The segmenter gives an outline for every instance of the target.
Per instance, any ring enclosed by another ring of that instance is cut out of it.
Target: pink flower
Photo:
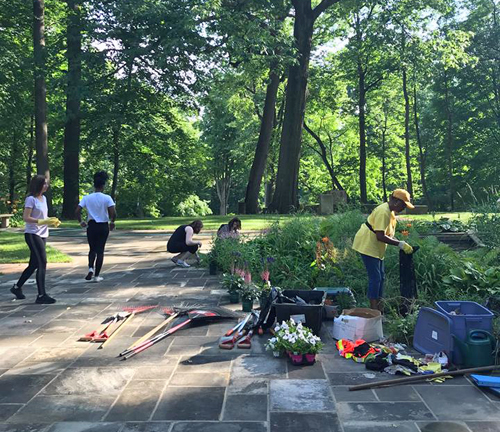
[[[252,279],[251,278],[251,273],[247,271],[248,272],[244,272],[244,280],[246,284],[250,284]]]
[[[270,277],[270,273],[269,270],[264,270],[263,272],[262,270],[261,276],[262,280],[266,282],[268,282]]]
[[[243,269],[235,268],[234,273],[243,278],[245,277],[245,271]]]

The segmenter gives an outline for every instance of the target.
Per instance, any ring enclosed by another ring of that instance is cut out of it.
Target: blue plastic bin
[[[451,320],[443,313],[427,307],[422,307],[419,312],[414,334],[413,343],[413,347],[422,354],[434,354],[442,351],[446,353],[451,360],[454,355],[454,342],[451,333]]]
[[[435,303],[437,310],[443,313],[450,319],[452,324],[451,329],[451,333],[460,339],[465,341],[467,333],[471,330],[480,329],[492,332],[492,324],[494,314],[486,308],[475,302],[465,301],[436,301]],[[461,314],[458,315],[452,314],[455,310],[456,311]]]

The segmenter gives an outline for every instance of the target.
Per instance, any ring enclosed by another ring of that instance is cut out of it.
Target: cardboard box
[[[371,342],[381,339],[383,337],[382,318],[380,311],[366,308],[345,309],[339,317],[334,319],[332,335],[334,339],[347,339],[353,341],[360,339]]]

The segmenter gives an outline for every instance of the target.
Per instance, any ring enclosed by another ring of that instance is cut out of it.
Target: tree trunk
[[[30,121],[30,129],[29,134],[30,136],[28,144],[28,151],[25,176],[26,176],[26,193],[30,192],[29,191],[29,186],[32,176],[33,150],[34,152],[34,116],[32,113]]]
[[[62,216],[67,219],[74,219],[74,213],[79,201],[79,164],[80,142],[80,111],[81,101],[80,92],[81,70],[81,0],[66,0],[69,8],[69,14],[67,28],[67,48],[68,70],[67,82],[66,119],[64,138],[64,190]]]
[[[227,210],[229,194],[230,180],[226,178],[221,178],[223,179],[216,180],[216,188],[217,194],[220,202],[220,206],[219,215],[223,216],[227,215]]]
[[[113,127],[113,135],[112,139],[113,143],[113,179],[112,184],[111,195],[112,199],[116,202],[116,195],[118,178],[118,174],[120,166],[120,142],[121,122]]]
[[[358,121],[359,125],[359,156],[360,160],[359,171],[360,193],[360,199],[361,203],[366,204],[367,202],[366,169],[366,120],[365,116],[366,96],[365,71],[363,69],[361,64],[358,64],[358,90],[359,94],[358,99],[358,105],[359,117]]]
[[[127,76],[127,80],[126,93],[121,110],[120,111],[117,119],[112,129],[113,133],[112,139],[113,143],[113,181],[112,185],[111,196],[116,204],[116,196],[118,181],[118,177],[120,166],[120,157],[121,149],[120,143],[121,131],[123,123],[123,120],[126,114],[130,97],[132,78],[134,61],[136,57],[132,57],[129,61]]]
[[[402,82],[403,92],[405,103],[405,122],[404,120],[405,128],[404,134],[405,144],[405,155],[407,175],[407,190],[413,198],[413,188],[411,166],[410,143],[409,127],[410,115],[410,104],[407,85],[407,72],[405,67],[403,67],[402,74]]]
[[[35,102],[35,138],[36,156],[37,174],[45,176],[50,182],[50,174],[48,154],[47,113],[46,90],[45,71],[46,73],[46,60],[44,14],[44,0],[33,0],[33,8],[34,12],[33,25],[34,60]],[[50,215],[53,215],[52,206],[52,196],[50,188],[46,194],[47,201]]]
[[[264,106],[259,136],[253,161],[249,176],[245,199],[246,214],[254,214],[258,213],[258,198],[261,186],[262,178],[264,173],[270,147],[273,129],[275,114],[276,100],[280,79],[273,66],[271,67],[269,77],[269,82],[267,86]]]
[[[386,178],[386,137],[387,133],[388,113],[388,109],[384,107],[384,123],[382,131],[382,179],[383,195],[383,199],[386,203],[388,199],[387,193]]]
[[[452,212],[455,208],[454,199],[455,192],[454,191],[453,164],[453,127],[452,123],[453,119],[450,96],[449,91],[449,79],[447,70],[444,71],[445,91],[445,100],[446,122],[446,139],[445,146],[446,150],[445,152],[446,156],[447,172],[449,192],[450,208]]]
[[[332,184],[332,190],[344,190],[344,189],[337,178],[334,171],[332,164],[328,158],[326,147],[320,136],[310,129],[304,121],[304,128],[316,141],[320,148],[319,154],[329,173]]]
[[[298,52],[298,61],[289,67],[284,120],[280,144],[280,150],[275,194],[269,210],[281,213],[288,213],[298,208],[298,195],[297,190],[302,132],[305,110],[306,94],[308,75],[308,67],[310,58],[314,19],[310,9],[310,2],[295,2],[294,37]]]
[[[416,84],[414,84],[413,91],[413,104],[414,120],[417,143],[419,148],[419,165],[420,177],[422,188],[423,193],[427,204],[430,208],[432,205],[428,192],[426,182],[425,170],[426,168],[426,155],[424,151],[423,144],[420,133],[419,121],[418,114],[418,104],[417,95]]]
[[[10,154],[9,173],[9,201],[10,203],[8,207],[11,214],[15,204],[15,191],[16,187],[15,174],[15,168],[17,164],[18,144],[17,131],[18,130],[14,129]]]

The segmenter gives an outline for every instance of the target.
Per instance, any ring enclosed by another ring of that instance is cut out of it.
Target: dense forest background
[[[495,194],[500,187],[500,2],[496,0],[116,0],[8,0],[0,10],[0,211],[10,211],[24,198],[29,177],[38,172],[51,177],[51,212],[71,219],[80,195],[91,190],[93,172],[104,169],[110,173],[109,193],[115,198],[120,216],[149,216],[237,212],[239,202],[245,202],[249,214],[264,210],[283,213],[304,209],[318,202],[318,194],[343,189],[351,202],[379,202],[395,187],[407,187],[417,203],[428,204],[433,210],[461,210]]]

